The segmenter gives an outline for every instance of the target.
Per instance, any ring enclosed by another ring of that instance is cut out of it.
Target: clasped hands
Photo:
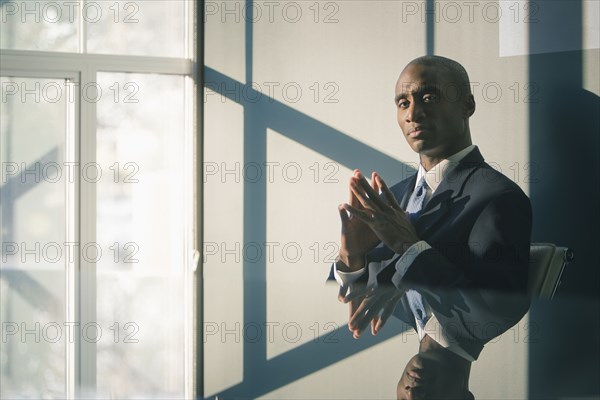
[[[359,170],[355,170],[350,180],[350,202],[338,206],[342,227],[340,254],[337,265],[338,271],[349,272],[365,268],[365,255],[382,242],[396,253],[401,254],[419,239],[412,224],[381,177],[374,171],[370,185]],[[347,326],[353,333],[354,338],[358,338],[370,323],[372,334],[376,335],[383,327],[404,294],[406,290],[397,288],[390,282],[379,282],[371,277],[367,285],[353,285],[351,291],[345,285],[340,288],[338,300],[350,304],[350,318]]]

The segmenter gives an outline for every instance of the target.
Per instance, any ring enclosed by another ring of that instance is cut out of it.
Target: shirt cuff
[[[334,261],[333,267],[334,275],[335,279],[340,286],[350,286],[360,278],[366,271],[365,267],[359,270],[351,272],[344,272],[338,271],[336,267],[336,263]]]
[[[402,279],[414,261],[422,252],[431,248],[431,246],[425,241],[422,240],[415,243],[406,250],[399,259],[396,263],[396,272],[394,280],[398,282]]]

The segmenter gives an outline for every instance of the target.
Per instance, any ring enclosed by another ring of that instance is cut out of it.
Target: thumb
[[[341,205],[338,205],[338,212],[339,212],[342,223],[346,223],[349,221],[349,217],[347,212],[342,203]]]

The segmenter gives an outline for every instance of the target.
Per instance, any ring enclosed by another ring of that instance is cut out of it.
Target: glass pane
[[[81,8],[79,2],[71,1],[60,2],[48,0],[40,0],[36,1],[0,1],[0,48],[9,49],[74,52],[78,51],[78,29],[79,19],[86,8]]]
[[[110,250],[97,262],[97,316],[99,326],[110,327],[110,335],[103,336],[97,345],[97,391],[115,398],[184,396],[184,270],[185,230],[190,219],[185,207],[184,192],[185,177],[192,171],[185,163],[184,131],[184,77],[178,76],[108,73],[98,73],[99,86],[113,88],[113,96],[105,96],[98,102],[97,139],[97,161],[103,177],[97,183],[97,211],[96,234],[100,248]]]
[[[0,136],[0,158],[2,167],[0,220],[1,224],[2,260],[0,266],[0,321],[2,328],[2,343],[0,347],[0,398],[31,397],[64,398],[65,386],[65,339],[68,330],[65,321],[65,269],[67,258],[65,219],[65,186],[68,181],[65,169],[65,142],[67,122],[67,96],[63,96],[66,85],[64,80],[29,79],[2,77],[0,81],[2,89]]]
[[[88,37],[87,44],[87,50],[91,53],[100,53],[157,56],[184,57],[185,29],[185,0],[152,0],[150,1],[109,1],[93,2],[95,11],[94,18],[86,17]]]

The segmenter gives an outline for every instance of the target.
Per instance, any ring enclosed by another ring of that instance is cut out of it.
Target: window
[[[194,102],[195,83],[193,74],[195,2],[181,0],[155,1],[4,1],[0,2],[1,90],[0,114],[1,210],[0,322],[2,330],[0,357],[0,398],[74,398],[84,396],[110,398],[193,397],[192,299],[196,225],[194,197],[195,167]]]

